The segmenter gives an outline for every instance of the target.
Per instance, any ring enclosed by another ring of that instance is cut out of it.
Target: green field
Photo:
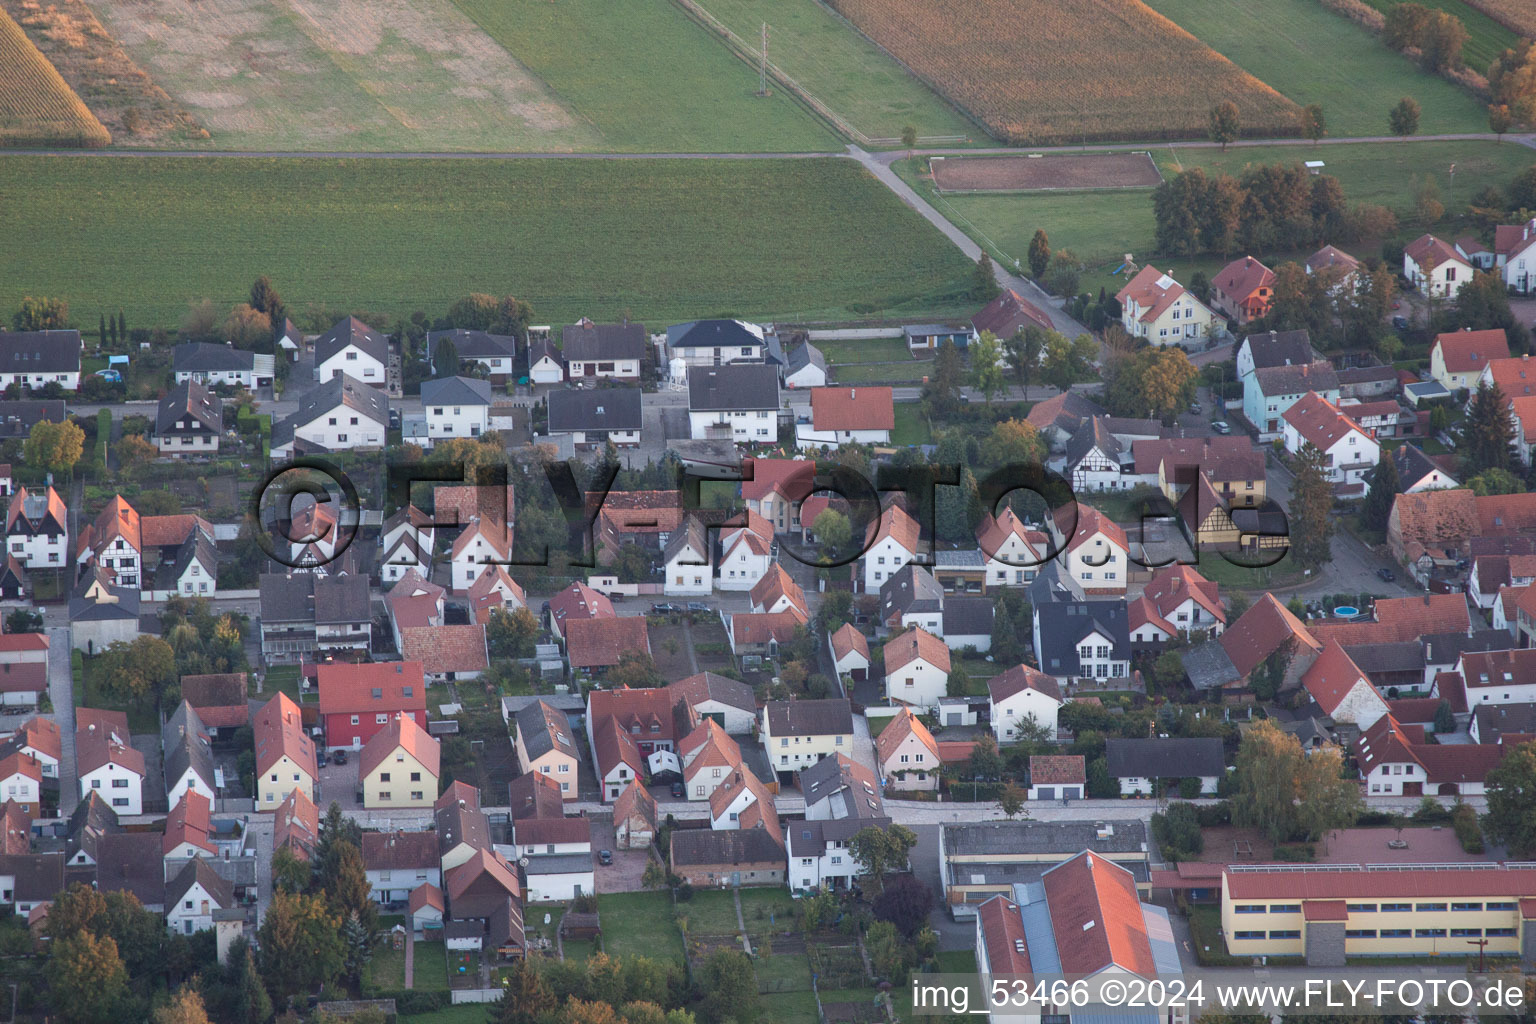
[[[769,59],[813,96],[856,129],[875,139],[899,140],[904,126],[916,127],[919,136],[953,136],[987,138],[982,131],[831,10],[815,0],[697,0],[702,7],[753,48],[759,45],[761,26],[766,22],[769,30]]]
[[[675,922],[671,899],[666,892],[631,892],[627,893],[604,893],[598,898],[604,951],[613,956],[641,956],[682,961],[684,954],[682,935]]]
[[[1411,238],[1423,229],[1412,222],[1414,181],[1426,174],[1436,174],[1448,215],[1433,229],[1447,239],[1472,229],[1464,214],[1469,198],[1486,185],[1506,186],[1516,173],[1536,161],[1536,155],[1523,146],[1476,141],[1425,142],[1312,146],[1304,145],[1238,149],[1160,149],[1152,152],[1165,176],[1194,164],[1236,175],[1248,162],[1267,163],[1320,159],[1340,181],[1348,201],[1383,204],[1396,210],[1402,221],[1401,233]],[[1023,258],[1035,229],[1044,228],[1054,249],[1068,248],[1089,265],[1080,287],[1095,294],[1101,285],[1114,293],[1126,280],[1110,274],[1130,252],[1139,264],[1153,260],[1154,224],[1151,190],[937,197],[928,180],[914,181],[911,161],[896,164],[899,173],[973,238],[989,242],[1009,260]],[[1212,274],[1224,261],[1213,258],[1156,260],[1184,281],[1196,269]],[[1309,254],[1254,253],[1264,259],[1304,257]],[[1451,163],[1457,165],[1454,189],[1446,173]]]
[[[1486,110],[1474,97],[1442,79],[1419,71],[1408,58],[1393,52],[1363,28],[1312,0],[1229,0],[1220,4],[1202,0],[1148,0],[1149,5],[1243,68],[1299,104],[1322,103],[1330,136],[1375,136],[1388,134],[1388,111],[1403,96],[1413,96],[1422,106],[1421,134],[1486,131]]]
[[[782,151],[829,151],[842,146],[821,122],[785,94],[757,97],[758,76],[668,0],[638,0],[617,4],[604,0],[453,0],[457,7],[541,78],[546,87],[598,133],[600,149],[655,152]]]
[[[937,314],[972,309],[964,294],[971,265],[941,234],[850,160],[394,160],[27,157],[0,157],[0,190],[12,235],[49,240],[45,250],[10,245],[0,257],[0,309],[13,310],[25,294],[66,298],[79,318],[93,319],[97,309],[123,309],[134,326],[177,325],[190,302],[209,297],[222,306],[241,302],[256,275],[268,274],[298,318],[313,306],[436,316],[469,291],[516,295],[532,303],[536,322],[565,323],[585,314],[599,320],[628,316],[656,325],[697,317],[738,316],[786,319],[897,311]]]
[[[1477,71],[1485,73],[1490,63],[1505,49],[1514,47],[1520,39],[1517,34],[1461,0],[1412,0],[1422,6],[1445,11],[1458,18],[1466,29],[1468,36],[1462,52],[1463,60]],[[1364,0],[1371,6],[1385,14],[1399,4],[1410,0]]]
[[[932,439],[930,425],[924,414],[920,403],[907,402],[895,404],[895,428],[892,433],[892,443],[898,445],[914,445],[931,443]]]

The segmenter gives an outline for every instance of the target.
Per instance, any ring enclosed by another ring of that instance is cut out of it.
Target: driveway
[[[317,805],[324,808],[334,801],[344,810],[353,810],[361,807],[355,796],[359,782],[358,752],[349,752],[347,765],[336,765],[328,762],[320,770],[320,799]]]
[[[589,822],[597,893],[641,891],[644,887],[641,880],[651,854],[646,850],[622,850],[618,848],[612,816],[589,816]],[[606,849],[613,853],[613,862],[610,866],[598,863],[597,852]]]
[[[66,818],[72,813],[78,801],[75,755],[75,702],[73,688],[71,657],[71,632],[68,626],[49,627],[48,694],[54,710],[49,717],[60,728],[61,754],[59,770],[59,815]]]

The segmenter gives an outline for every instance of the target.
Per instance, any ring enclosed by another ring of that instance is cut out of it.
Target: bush
[[[1179,780],[1178,787],[1178,795],[1185,800],[1192,800],[1198,798],[1201,792],[1201,780],[1196,777],[1187,777]]]
[[[691,901],[694,891],[692,886],[689,882],[685,881],[677,887],[675,895],[678,902],[686,902]]]
[[[1392,813],[1381,811],[1365,811],[1360,814],[1356,823],[1358,827],[1377,827],[1391,825],[1395,817]]]
[[[1198,809],[1190,803],[1176,802],[1169,805],[1166,813],[1154,813],[1151,820],[1152,833],[1165,859],[1174,862],[1193,859],[1203,852],[1203,839]]]
[[[1277,846],[1274,852],[1275,861],[1288,862],[1310,863],[1315,861],[1315,850],[1311,844],[1301,844],[1292,846]]]
[[[450,1004],[449,992],[405,990],[396,991],[382,991],[370,997],[381,999],[395,999],[397,1013],[402,1016],[430,1013],[444,1008]]]
[[[1458,804],[1451,815],[1454,832],[1464,851],[1471,854],[1480,854],[1484,852],[1484,844],[1478,821],[1478,817],[1472,806],[1465,804]]]
[[[1230,825],[1232,819],[1230,802],[1222,801],[1211,805],[1196,806],[1197,813],[1200,826],[1206,828]]]

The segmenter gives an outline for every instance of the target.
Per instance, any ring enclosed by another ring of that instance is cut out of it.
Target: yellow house
[[[835,753],[851,754],[853,747],[853,729],[851,707],[847,699],[769,701],[763,709],[761,739],[766,753],[775,771],[784,773],[800,771]]]
[[[275,812],[293,790],[299,790],[306,798],[313,799],[318,771],[313,741],[305,734],[299,706],[285,694],[279,693],[258,711],[253,721],[253,733],[256,768],[256,810]]]
[[[1467,330],[1438,334],[1430,352],[1430,371],[1433,378],[1451,391],[1475,389],[1489,360],[1510,358],[1507,337],[1502,328],[1484,330]]]
[[[373,735],[363,747],[359,757],[359,777],[365,809],[402,808],[431,808],[437,799],[440,768],[440,744],[409,716],[396,714],[385,727]]]
[[[1230,953],[1235,956],[1304,956],[1309,966],[1344,966],[1347,957],[1382,956],[1426,957],[1431,956],[1464,957],[1476,955],[1486,941],[1486,956],[1529,956],[1536,951],[1536,869],[1461,864],[1368,871],[1356,867],[1325,870],[1264,866],[1260,869],[1229,868],[1222,876],[1222,922]]]
[[[578,798],[578,774],[579,758],[569,721],[565,713],[538,699],[515,713],[514,743],[521,774],[541,773],[558,782],[563,800],[572,801]]]

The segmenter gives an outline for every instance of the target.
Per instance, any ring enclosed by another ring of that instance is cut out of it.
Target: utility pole
[[[766,68],[768,60],[768,35],[769,31],[767,23],[763,22],[761,28],[760,88],[758,95],[767,97],[768,93],[766,82]]]
[[[1479,939],[1475,940],[1467,940],[1467,944],[1479,947],[1478,974],[1485,973],[1485,966],[1484,959],[1486,946],[1488,943],[1488,939]]]

